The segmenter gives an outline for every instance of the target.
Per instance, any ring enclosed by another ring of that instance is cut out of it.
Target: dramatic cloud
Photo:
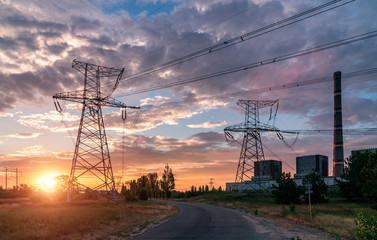
[[[238,161],[240,146],[226,144],[223,134],[202,130],[234,124],[244,121],[244,110],[236,105],[238,99],[272,100],[280,99],[276,125],[283,129],[331,129],[333,125],[333,86],[331,80],[333,72],[341,71],[345,74],[375,67],[376,38],[367,39],[327,50],[268,64],[263,61],[376,30],[375,12],[377,8],[377,1],[355,1],[324,13],[236,44],[187,61],[181,61],[171,67],[137,77],[129,78],[134,74],[217,44],[269,25],[320,5],[326,1],[272,0],[164,1],[143,0],[133,3],[149,7],[139,12],[126,8],[123,1],[100,2],[83,0],[75,1],[29,1],[18,0],[0,2],[0,119],[7,132],[0,135],[9,137],[15,141],[19,138],[32,138],[36,140],[56,139],[56,135],[65,130],[76,131],[81,113],[81,105],[62,101],[63,116],[54,110],[52,97],[55,93],[82,90],[84,86],[84,76],[71,67],[73,59],[94,64],[125,69],[123,77],[113,95],[118,100],[133,106],[141,105],[141,111],[127,110],[127,119],[123,126],[120,109],[102,109],[109,141],[117,159],[123,146],[120,141],[124,126],[127,144],[124,147],[131,162],[128,171],[133,177],[151,170],[156,171],[169,162],[179,171],[178,177],[189,181],[190,175],[201,174],[201,181],[210,174],[221,173],[223,177],[215,177],[216,181],[232,180],[234,176],[225,177],[231,165]],[[342,79],[343,95],[343,119],[345,128],[375,127],[377,100],[376,73]],[[331,156],[332,140],[329,136],[300,136],[295,148],[297,155],[321,153]],[[272,136],[267,135],[266,144],[278,157],[294,166],[295,155]],[[372,136],[346,136],[345,141],[346,155],[353,149],[374,146],[376,139]],[[26,150],[24,145],[17,146],[2,140],[1,149],[7,149],[17,155]],[[228,74],[221,74],[225,70],[239,67],[255,62],[258,67]],[[294,86],[294,82],[330,77],[327,82]],[[102,80],[101,92],[114,86],[115,78]],[[288,84],[293,87],[267,91],[268,87],[283,86]],[[159,3],[166,6],[151,14]],[[274,154],[266,152],[266,158],[276,158]],[[57,159],[55,151],[46,151]],[[38,146],[30,150],[38,153]],[[216,77],[206,78],[216,72]]]

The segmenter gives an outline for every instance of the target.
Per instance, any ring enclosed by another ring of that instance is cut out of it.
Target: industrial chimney
[[[341,90],[341,72],[339,71],[334,73],[334,138],[333,161],[333,177],[339,177],[343,174],[344,166],[344,162],[343,139],[342,116]]]

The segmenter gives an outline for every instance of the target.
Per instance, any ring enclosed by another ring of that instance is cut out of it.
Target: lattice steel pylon
[[[116,88],[123,73],[124,69],[105,67],[73,60],[72,67],[81,72],[84,76],[84,90],[62,93],[58,93],[53,96],[55,107],[60,113],[62,109],[58,100],[64,100],[82,104],[82,112],[76,142],[67,192],[67,203],[85,193],[88,193],[97,195],[118,201],[118,194],[116,190],[113,172],[112,168],[102,112],[102,107],[116,107],[122,109],[122,118],[126,117],[126,109],[130,108],[137,109],[141,107],[127,105],[110,97]],[[106,78],[116,78],[116,81],[108,93],[101,92],[101,79]]]
[[[264,176],[263,170],[259,171],[259,176],[254,176],[254,185],[252,182],[252,178],[255,172],[254,169],[256,161],[257,162],[265,161],[264,156],[263,147],[260,133],[264,131],[271,131],[278,132],[278,129],[274,127],[277,113],[279,100],[264,101],[254,100],[240,100],[236,103],[245,110],[245,121],[246,122],[226,127],[224,130],[225,137],[227,141],[236,141],[231,133],[232,132],[244,133],[244,136],[240,156],[235,179],[236,186],[238,190],[255,189],[253,190],[261,189],[265,189],[266,187],[262,185],[262,181],[261,176]],[[260,122],[260,118],[259,111],[264,108],[270,108],[268,121],[265,123]],[[268,125],[271,120],[274,125]]]

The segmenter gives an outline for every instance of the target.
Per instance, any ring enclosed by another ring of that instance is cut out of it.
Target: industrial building
[[[262,161],[254,162],[254,175],[253,180],[257,180],[259,177],[263,179],[270,180],[275,180],[281,176],[282,172],[282,161],[272,160],[264,160],[266,161]]]
[[[368,152],[375,153],[377,152],[377,148],[370,148],[368,149],[363,149],[355,150],[351,151],[351,156],[357,153],[361,153]]]
[[[328,157],[323,155],[318,154],[316,155],[311,155],[296,157],[296,174],[294,174],[294,178],[303,178],[308,174],[311,172],[315,172],[319,173],[322,177],[327,177],[328,175]]]

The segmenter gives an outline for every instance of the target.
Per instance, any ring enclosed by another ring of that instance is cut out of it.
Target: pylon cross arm
[[[92,102],[93,104],[110,107],[116,107],[126,109],[140,109],[140,107],[138,106],[129,106],[113,98],[109,97],[100,98],[94,97],[87,97],[84,91],[72,91],[74,92],[70,92],[58,93],[53,96],[53,99],[57,99],[64,100],[72,102],[81,103],[87,102],[88,103]]]
[[[121,102],[113,98],[109,97],[104,100],[101,101],[101,105],[103,106],[112,107],[117,107],[125,109],[140,109],[140,107],[138,106],[129,106],[124,103]]]

